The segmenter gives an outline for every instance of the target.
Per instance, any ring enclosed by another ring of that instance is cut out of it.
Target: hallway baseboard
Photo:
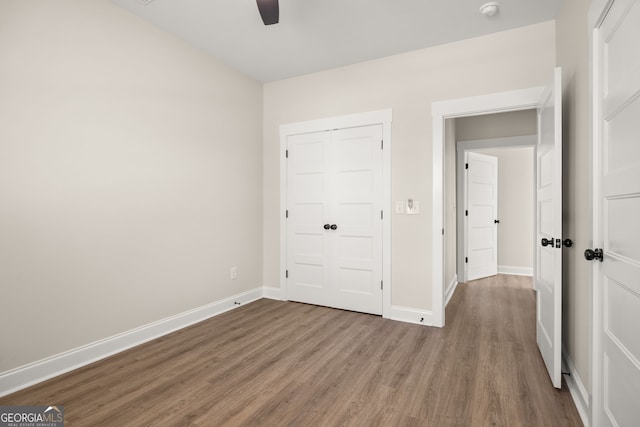
[[[451,282],[447,285],[447,287],[445,291],[445,307],[447,306],[450,300],[455,292],[456,289],[458,284],[458,280],[457,275],[454,275]]]
[[[565,375],[564,378],[568,387],[582,421],[585,427],[590,427],[590,417],[589,415],[591,411],[589,394],[586,389],[571,359],[563,347],[562,352],[562,368],[564,372],[568,372],[571,375]]]
[[[529,267],[508,266],[502,265],[498,265],[498,274],[507,274],[514,275],[529,276],[533,276],[533,268]]]

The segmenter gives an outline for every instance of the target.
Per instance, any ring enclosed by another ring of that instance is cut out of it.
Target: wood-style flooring
[[[67,426],[382,426],[582,426],[581,421],[568,391],[553,389],[535,343],[535,298],[529,277],[499,276],[460,285],[446,310],[446,327],[442,329],[402,323],[368,315],[297,303],[263,299],[72,372],[0,399],[0,405],[64,405]]]

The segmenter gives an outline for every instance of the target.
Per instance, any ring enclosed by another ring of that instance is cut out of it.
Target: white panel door
[[[375,314],[382,314],[382,130],[381,124],[290,137],[288,143],[288,194],[289,216],[288,221],[287,298],[291,300]]]
[[[471,152],[465,152],[466,172],[466,206],[465,210],[466,238],[465,262],[467,272],[466,276],[467,281],[497,275],[497,213],[498,191],[498,161],[497,157]]]
[[[594,242],[603,253],[603,257],[594,259],[594,334],[595,348],[594,415],[593,426],[640,426],[640,285],[640,163],[640,25],[640,0],[615,0],[596,35],[598,89],[594,95],[599,112],[594,119],[597,123],[595,156],[598,160],[596,176],[598,192],[594,195],[597,203]],[[593,258],[593,252],[584,256]]]
[[[287,254],[288,270],[287,299],[329,306],[329,282],[325,279],[330,273],[330,254],[331,248],[330,233],[322,227],[331,220],[331,210],[330,190],[333,184],[331,174],[326,171],[330,156],[329,152],[331,139],[331,132],[318,132],[291,136],[288,139],[287,185],[288,205],[287,234]]]
[[[545,92],[538,109],[538,143],[536,151],[537,160],[536,225],[537,234],[535,279],[537,303],[537,343],[553,384],[557,388],[561,388],[561,339],[562,315],[562,126],[561,69],[556,67],[552,82]]]
[[[382,125],[334,130],[332,141],[334,187],[332,194],[332,216],[338,229],[332,231],[333,248],[332,253],[333,268],[331,277],[335,291],[333,306],[358,311],[376,314],[382,314],[382,174]]]

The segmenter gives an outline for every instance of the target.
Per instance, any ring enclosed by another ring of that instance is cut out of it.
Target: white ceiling
[[[267,82],[351,64],[554,19],[562,0],[499,0],[501,12],[490,18],[480,15],[479,8],[486,0],[280,0],[280,24],[263,26],[255,0],[154,0],[145,5],[145,0],[111,0],[115,3],[166,30],[177,35],[240,71],[260,81]]]

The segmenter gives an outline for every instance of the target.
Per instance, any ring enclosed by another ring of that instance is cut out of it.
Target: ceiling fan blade
[[[279,22],[279,7],[278,0],[256,0],[259,11],[262,19],[265,25],[270,25],[275,24]]]

